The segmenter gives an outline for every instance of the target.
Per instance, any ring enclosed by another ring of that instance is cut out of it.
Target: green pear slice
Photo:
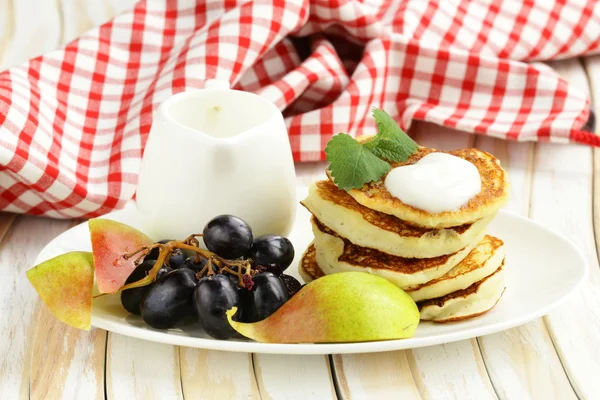
[[[91,325],[92,292],[94,276],[94,270],[92,252],[69,252],[46,261],[27,271],[26,275],[36,291],[55,317],[61,321],[76,328],[89,330]]]
[[[413,336],[420,319],[419,311],[413,299],[400,288],[383,278],[361,272],[344,272],[325,276],[310,283],[303,288],[273,314],[264,320],[254,323],[244,323],[233,321],[232,317],[237,310],[233,309],[227,312],[228,321],[234,329],[242,335],[260,342],[277,343],[321,343],[354,342],[400,339]]]

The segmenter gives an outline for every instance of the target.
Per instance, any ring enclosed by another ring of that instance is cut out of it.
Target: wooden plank
[[[0,245],[0,270],[2,274],[0,281],[0,313],[3,319],[0,328],[0,361],[0,392],[12,398],[29,398],[29,381],[31,341],[34,331],[34,321],[38,321],[34,312],[39,302],[38,297],[25,276],[25,271],[32,267],[36,257],[45,244],[69,227],[69,222],[25,216],[17,219]]]
[[[39,313],[31,343],[32,348],[30,382],[30,399],[48,400],[53,399],[104,399],[104,374],[106,335],[106,331],[94,329],[88,332],[73,328],[55,319],[45,306],[39,305]]]
[[[60,43],[61,22],[60,13],[57,2],[33,0],[0,0],[0,8],[5,16],[0,18],[0,56],[0,70],[19,64],[33,57],[54,49],[58,47]]]
[[[214,351],[179,347],[181,368],[181,382],[183,390],[183,397],[187,400],[214,399],[260,399],[259,391],[254,372],[252,354]]]
[[[10,65],[9,61],[5,61],[8,57],[4,56],[13,38],[14,32],[13,9],[13,0],[0,0],[0,8],[2,11],[0,14],[0,72]]]
[[[62,23],[61,42],[64,43],[70,42],[91,28],[111,18],[113,15],[105,15],[107,8],[104,1],[86,2],[78,0],[62,0],[60,10]],[[95,22],[92,18],[97,19]],[[95,12],[88,12],[93,10]]]
[[[142,340],[112,333],[108,335],[106,362],[106,399],[143,399],[147,400],[158,399],[183,399],[181,384],[178,348],[174,346]]]
[[[497,398],[485,368],[483,360],[475,339],[416,349],[408,352],[408,358],[415,381],[424,399],[470,399],[477,400]]]
[[[332,356],[337,389],[341,399],[420,399],[420,394],[412,375],[406,351],[382,352],[381,353],[336,355]]]
[[[517,398],[572,399],[575,395],[556,352],[542,318],[521,327],[478,338],[479,343],[486,367],[498,396],[507,399]],[[505,209],[527,217],[529,210],[529,202],[532,176],[533,158],[535,144],[511,142],[482,136],[477,138],[476,144],[478,148],[491,153],[500,159],[504,169],[508,172],[511,183],[511,199]]]
[[[120,14],[125,11],[130,10],[137,1],[138,0],[104,0],[102,2],[106,10],[107,15],[116,16]],[[96,5],[97,1],[95,0],[79,0],[84,1],[87,5],[87,8],[90,9]]]
[[[254,366],[261,397],[264,400],[270,399],[279,400],[335,399],[336,395],[330,369],[329,358],[325,356],[286,356],[266,354],[254,354]]]
[[[92,28],[98,26],[124,11],[131,8],[136,1],[134,0],[105,0],[101,1],[95,0],[62,0],[60,4],[61,6],[61,15],[63,23],[62,42],[70,42]]]
[[[486,366],[494,387],[500,398],[507,399],[573,399],[577,398],[566,375],[545,325],[543,319],[538,319],[521,327],[478,338]]]
[[[8,213],[0,212],[0,243],[1,243],[4,237],[13,223],[16,219],[17,215],[13,213]]]
[[[562,363],[579,398],[596,398],[600,390],[600,339],[600,274],[594,240],[592,206],[592,150],[588,147],[577,145],[555,145],[542,143],[538,145],[535,160],[530,216],[535,220],[563,234],[571,240],[583,251],[590,265],[590,276],[580,291],[573,296],[568,302],[545,317],[545,321]],[[581,64],[562,60],[551,65],[566,79],[581,90],[587,91],[587,78]]]

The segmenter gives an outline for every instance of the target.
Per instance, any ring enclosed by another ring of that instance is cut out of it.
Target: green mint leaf
[[[369,141],[363,144],[367,148],[376,156],[391,162],[402,162],[407,161],[409,157],[417,151],[418,146],[399,126],[385,111],[375,108],[373,112],[378,128],[378,133]]]
[[[389,164],[376,156],[367,148],[363,146],[348,134],[340,133],[332,138],[329,142],[325,150],[327,156],[327,160],[330,164],[329,169],[335,183],[340,189],[347,190],[360,188],[366,183],[377,180],[384,176],[391,168]]]

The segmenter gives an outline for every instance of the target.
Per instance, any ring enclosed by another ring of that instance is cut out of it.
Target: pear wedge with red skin
[[[94,276],[94,270],[92,252],[69,252],[46,261],[27,271],[26,275],[39,296],[56,318],[65,323],[76,328],[89,330],[91,322],[92,295]]]
[[[232,317],[237,310],[233,308],[226,313],[230,325],[240,334],[260,342],[275,343],[331,343],[402,339],[413,336],[421,317],[417,306],[410,296],[397,286],[383,278],[363,272],[343,272],[324,276],[306,285],[268,318],[254,323],[233,322]]]
[[[125,261],[123,254],[133,252],[143,247],[152,245],[155,242],[142,232],[128,225],[112,220],[96,218],[98,219],[91,219],[88,223],[89,227],[98,289],[100,293],[116,293],[124,283],[135,268],[135,261],[137,256]]]

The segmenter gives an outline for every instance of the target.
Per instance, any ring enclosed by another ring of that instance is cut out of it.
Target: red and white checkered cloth
[[[590,114],[588,98],[537,61],[595,53],[600,49],[600,4],[596,1],[541,0],[537,1],[363,0],[245,0],[150,0],[137,3],[134,9],[89,32],[69,45],[0,74],[0,210],[64,217],[91,217],[118,208],[134,196],[142,152],[156,107],[173,93],[202,87],[206,78],[228,79],[236,88],[260,93],[285,112],[294,158],[299,161],[324,159],[324,147],[333,134],[344,131],[353,135],[374,132],[373,107],[385,108],[406,129],[414,118],[499,138],[600,144],[599,138],[583,130]]]

